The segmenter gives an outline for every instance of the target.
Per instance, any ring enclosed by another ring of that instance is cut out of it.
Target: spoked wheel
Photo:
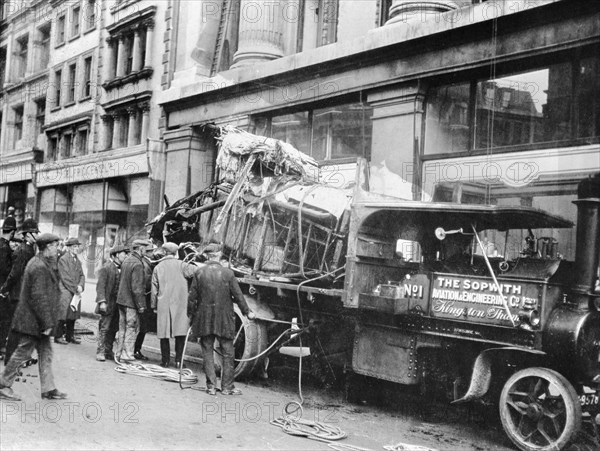
[[[537,450],[560,450],[567,446],[576,435],[581,425],[582,414],[579,400],[575,390],[567,379],[557,372],[544,368],[527,368],[516,373],[509,378],[503,388],[500,399],[500,415],[504,430],[512,441],[519,449],[528,451]]]
[[[253,358],[257,356],[267,348],[268,344],[267,329],[265,323],[261,321],[251,321],[242,315],[236,304],[234,307],[236,318],[236,334],[234,342],[234,358],[245,361],[235,361],[234,377],[237,379],[248,377],[256,370],[263,367],[264,363],[265,357]],[[214,356],[216,369],[220,372],[222,357],[215,351]],[[215,346],[218,350],[218,345],[216,342]]]

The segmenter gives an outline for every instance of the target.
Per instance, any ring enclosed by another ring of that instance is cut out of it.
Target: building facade
[[[28,0],[4,5],[0,49],[5,82],[1,92],[3,102],[0,158],[0,220],[10,206],[15,206],[18,213],[38,219],[41,230],[55,233],[62,237],[77,236],[84,245],[87,276],[92,278],[107,256],[108,249],[117,242],[131,242],[134,238],[147,236],[145,226],[152,212],[149,206],[153,190],[160,194],[161,184],[150,178],[152,162],[160,162],[161,144],[158,128],[160,110],[155,101],[155,91],[161,90],[161,72],[154,69],[154,62],[161,66],[165,2],[111,0]]]
[[[171,2],[170,49],[165,56],[165,81],[160,103],[165,108],[164,132],[168,174],[177,173],[178,181],[166,181],[165,193],[179,197],[210,182],[215,147],[202,124],[229,124],[289,142],[319,160],[322,176],[341,185],[353,182],[356,157],[365,157],[370,163],[370,190],[400,198],[447,202],[526,205],[541,208],[575,220],[576,185],[581,178],[600,170],[600,3],[576,0],[512,1],[421,1],[399,0],[366,2],[314,0],[250,1],[231,1]],[[574,230],[555,233],[563,256],[574,258]]]

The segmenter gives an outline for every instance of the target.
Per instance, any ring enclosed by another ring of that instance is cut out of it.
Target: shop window
[[[75,90],[77,82],[76,79],[76,71],[77,67],[75,62],[74,64],[69,65],[68,70],[68,77],[67,96],[66,103],[73,103],[75,100]]]
[[[337,160],[362,156],[367,158],[370,154],[372,129],[371,117],[372,113],[371,108],[361,103],[351,103],[336,106],[274,116],[269,118],[259,117],[255,118],[255,131],[289,143],[301,151],[320,161]]]
[[[28,54],[28,49],[29,39],[28,35],[23,36],[16,40],[15,61],[16,66],[15,70],[15,74],[16,78],[22,78],[26,75]]]
[[[271,121],[271,135],[272,137],[288,143],[305,153],[310,154],[310,124],[308,112],[299,112],[297,113],[287,114],[273,117]]]
[[[50,23],[38,29],[38,57],[35,62],[36,66],[36,71],[45,70],[48,66],[50,54],[50,34],[51,30]]]
[[[74,6],[71,12],[71,32],[70,37],[73,38],[78,36],[80,32],[80,14],[81,10],[80,6]]]
[[[14,124],[13,128],[14,132],[13,137],[14,137],[13,146],[16,148],[19,142],[23,137],[23,119],[24,109],[23,105],[13,108],[14,120]]]
[[[600,135],[600,73],[599,68],[600,60],[599,56],[588,56],[574,61],[568,61],[490,79],[465,81],[465,82],[431,87],[427,95],[425,153],[430,155],[460,152],[487,151],[491,148],[526,149],[545,143],[553,145],[577,144],[578,139],[598,139]]]
[[[578,81],[576,89],[575,106],[575,124],[576,136],[579,138],[586,138],[600,136],[600,58],[596,57],[591,57],[581,60],[577,67]]]
[[[92,85],[91,87],[92,81],[92,57],[90,56],[85,58],[83,62],[83,66],[82,93],[82,99],[90,98],[92,93],[91,94]]]
[[[370,112],[366,112],[364,107],[360,104],[352,104],[313,110],[312,139],[312,156],[318,160],[334,160],[365,155],[366,141],[370,141],[371,130],[369,126],[365,127],[365,121],[370,124]]]
[[[61,15],[63,16],[58,17],[57,21],[56,32],[56,40],[55,45],[58,46],[64,44],[65,40],[66,15]]]

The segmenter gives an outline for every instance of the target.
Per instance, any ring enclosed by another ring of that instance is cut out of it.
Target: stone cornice
[[[110,80],[103,83],[102,86],[107,91],[121,86],[125,84],[133,82],[144,79],[150,78],[153,73],[153,69],[149,67],[146,67],[138,71],[133,72],[124,76],[118,77]]]
[[[157,6],[149,6],[149,7],[131,14],[119,21],[106,27],[106,31],[111,35],[114,35],[127,30],[131,29],[136,26],[141,22],[147,20],[152,20],[156,12]]]

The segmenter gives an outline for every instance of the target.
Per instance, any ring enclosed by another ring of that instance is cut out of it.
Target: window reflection
[[[571,141],[582,138],[597,138],[600,134],[600,58],[594,56],[486,80],[474,80],[432,87],[427,94],[425,154],[441,154],[463,152],[473,150]]]
[[[292,145],[299,150],[311,156],[318,161],[337,160],[361,156],[367,157],[370,153],[372,129],[371,117],[373,109],[360,103],[352,103],[330,107],[275,116],[270,118],[258,117],[254,119],[255,133],[269,135],[274,138],[279,139]]]

